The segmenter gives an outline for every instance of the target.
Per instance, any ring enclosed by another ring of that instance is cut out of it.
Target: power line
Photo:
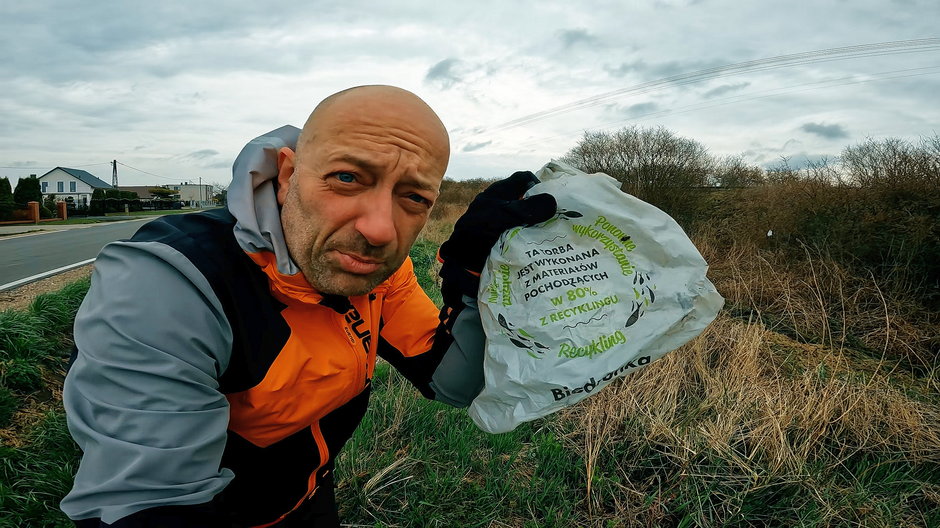
[[[927,75],[933,75],[940,73],[937,66],[925,67],[890,71],[871,74],[874,78],[857,80],[855,76],[845,77],[764,90],[745,95],[732,96],[727,98],[692,104],[682,107],[650,112],[585,128],[579,128],[580,131],[606,129],[632,121],[638,121],[670,115],[675,115],[722,106],[797,93],[865,83]],[[576,131],[572,130],[566,133],[527,140],[517,146],[521,148],[531,147],[551,140],[570,137]],[[924,70],[937,70],[939,71],[922,71]]]
[[[78,168],[94,166],[103,165],[110,165],[110,162],[101,162],[103,163],[98,163],[79,165],[56,165],[57,167],[74,168]],[[25,167],[21,166],[0,166],[0,168],[7,169],[11,169],[32,170],[39,169],[42,167],[38,166]]]
[[[170,178],[149,172],[133,167],[118,161],[117,163],[122,166],[151,176],[172,181],[179,181],[179,178]]]
[[[681,86],[735,74],[770,70],[838,60],[930,51],[940,51],[940,38],[929,38],[901,41],[895,41],[835,48],[831,48],[771,57],[715,67],[672,76],[600,94],[524,116],[490,127],[484,127],[463,138],[467,140],[485,134],[521,126],[566,113],[601,105],[612,99],[627,95],[640,95],[671,86]]]

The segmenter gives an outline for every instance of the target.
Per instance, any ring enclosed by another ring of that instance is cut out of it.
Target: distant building
[[[159,185],[153,186],[125,186],[121,185],[117,188],[122,191],[127,191],[136,193],[139,199],[145,201],[149,201],[155,198],[150,192],[151,189],[160,187]]]
[[[214,185],[209,184],[196,184],[188,182],[183,182],[180,184],[172,184],[162,185],[163,188],[175,190],[180,193],[179,199],[191,207],[208,207],[214,204],[213,196],[215,195]]]
[[[58,200],[70,201],[78,205],[86,205],[90,202],[93,191],[98,188],[111,189],[111,185],[83,170],[63,167],[56,167],[38,178],[40,183],[42,194],[46,196],[54,194]]]

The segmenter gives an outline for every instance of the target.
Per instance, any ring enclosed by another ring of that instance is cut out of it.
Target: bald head
[[[410,133],[402,140],[416,144],[434,157],[436,167],[442,176],[446,169],[450,152],[449,137],[445,127],[435,112],[421,99],[411,92],[397,87],[384,85],[366,85],[347,89],[329,96],[318,104],[306,121],[297,143],[297,156],[300,161],[313,142],[327,134],[350,130],[355,126],[370,122],[382,126],[389,126],[389,133],[399,133],[399,128],[408,128]]]
[[[281,206],[281,223],[290,254],[310,284],[320,292],[352,296],[368,293],[401,266],[436,201],[449,158],[449,140],[445,127],[426,103],[408,91],[388,86],[364,86],[343,91],[322,101],[309,117],[298,140],[296,152],[284,147],[278,153],[278,202]]]

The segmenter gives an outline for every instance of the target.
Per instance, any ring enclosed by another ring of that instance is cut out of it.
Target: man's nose
[[[361,205],[362,209],[355,225],[359,233],[373,246],[384,246],[396,240],[397,230],[394,220],[393,198],[389,195],[372,195],[363,201]]]

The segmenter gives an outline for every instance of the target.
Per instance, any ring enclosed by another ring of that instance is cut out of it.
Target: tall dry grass
[[[853,473],[865,457],[885,463],[940,469],[940,407],[908,396],[883,369],[858,377],[851,358],[823,348],[802,345],[768,330],[759,322],[737,320],[722,314],[697,340],[561,415],[559,425],[569,445],[583,456],[587,480],[585,500],[595,520],[619,519],[623,526],[657,526],[667,515],[648,501],[651,495],[668,502],[678,496],[697,497],[696,524],[709,527],[798,518],[796,511],[755,511],[749,497],[777,488],[812,497],[823,512],[818,525],[892,526],[883,512],[865,511],[865,505],[844,500],[839,491],[852,486]],[[910,499],[940,509],[940,488],[926,486]],[[597,489],[595,473],[621,474],[616,486]],[[793,355],[816,368],[792,369]],[[923,525],[916,516],[907,515],[904,525]],[[683,487],[687,484],[698,488],[698,493]]]
[[[740,316],[754,316],[770,328],[800,341],[821,344],[837,351],[851,349],[871,357],[887,360],[898,368],[919,373],[936,384],[936,373],[940,372],[940,313],[925,305],[917,287],[902,277],[877,276],[874,270],[860,269],[841,262],[823,249],[798,243],[795,248],[760,248],[748,243],[720,244],[706,232],[694,239],[710,266],[709,276],[726,299],[728,312]]]

